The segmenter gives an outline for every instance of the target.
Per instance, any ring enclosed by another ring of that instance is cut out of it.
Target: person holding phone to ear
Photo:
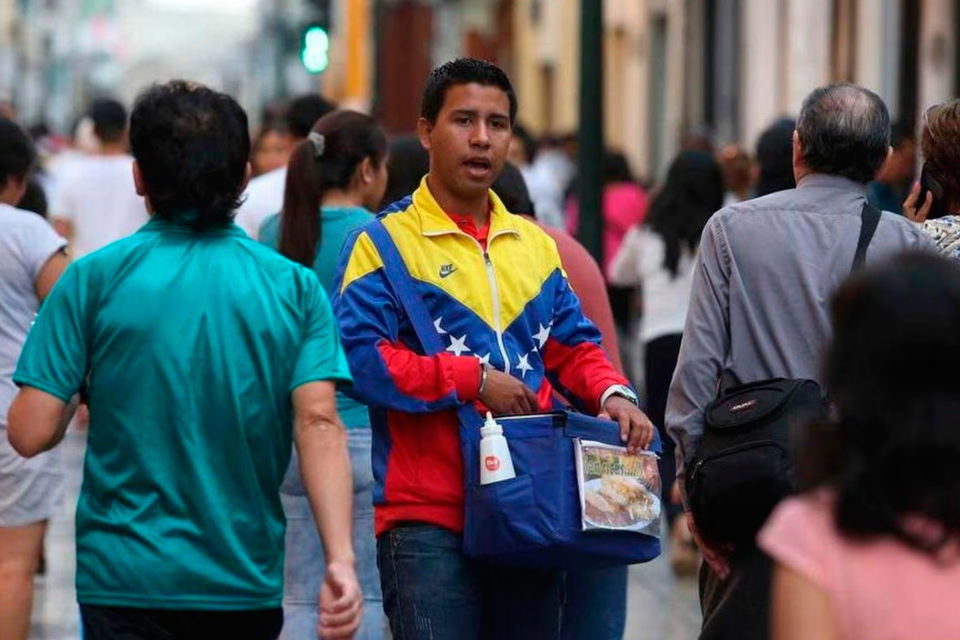
[[[923,230],[933,241],[939,251],[947,257],[960,260],[960,99],[955,99],[931,107],[924,113],[921,137],[921,153],[924,160],[920,179],[913,187],[903,205],[904,217],[923,226]]]

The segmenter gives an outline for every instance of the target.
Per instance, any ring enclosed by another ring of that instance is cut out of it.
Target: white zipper
[[[510,360],[503,341],[503,335],[501,323],[500,304],[499,294],[492,262],[487,252],[476,238],[459,230],[453,231],[446,231],[439,233],[425,233],[426,236],[435,236],[451,233],[464,236],[472,240],[482,254],[484,261],[492,295],[495,330],[498,345],[504,364],[504,373],[510,373]],[[510,230],[503,230],[490,236],[487,240],[488,247],[496,236],[514,232]]]
[[[487,251],[482,251],[491,288],[493,301],[493,309],[495,324],[495,329],[499,348],[504,361],[504,369],[505,373],[510,373],[510,361],[504,345],[501,323],[500,306],[500,301],[493,266]]]

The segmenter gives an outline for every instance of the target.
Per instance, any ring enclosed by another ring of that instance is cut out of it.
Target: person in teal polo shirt
[[[21,388],[9,412],[9,440],[22,455],[34,456],[62,439],[61,416],[70,397],[86,385],[90,411],[88,446],[76,518],[77,558],[76,587],[85,638],[275,638],[281,629],[285,522],[279,491],[295,441],[304,483],[327,554],[326,575],[319,597],[321,636],[349,638],[358,625],[363,606],[350,535],[352,487],[345,432],[336,411],[335,386],[351,381],[327,298],[314,273],[250,239],[231,220],[249,174],[249,138],[246,114],[232,98],[197,84],[176,81],[149,88],[138,98],[131,119],[131,144],[135,160],[133,179],[153,219],[136,233],[71,264],[40,310],[13,377]]]
[[[317,120],[308,138],[296,147],[289,162],[283,212],[266,219],[259,229],[259,240],[300,264],[311,267],[329,295],[333,286],[339,249],[350,232],[373,219],[373,211],[384,196],[387,180],[387,142],[385,133],[369,115],[339,109]],[[373,476],[371,456],[372,440],[368,407],[339,392],[336,403],[347,430],[354,485],[353,534],[357,571],[364,596],[364,615],[356,640],[380,640],[386,637],[386,623],[376,562],[376,544],[373,525]],[[309,637],[316,624],[316,597],[323,580],[323,548],[311,522],[310,509],[295,458],[280,489],[287,521],[284,609],[284,627],[280,640],[298,640]]]

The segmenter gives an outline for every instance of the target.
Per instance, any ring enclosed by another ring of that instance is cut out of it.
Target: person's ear
[[[240,191],[242,192],[245,191],[250,180],[252,175],[252,167],[250,162],[248,161],[245,166],[245,171]]]
[[[144,203],[147,213],[152,216],[154,212],[153,206],[147,193],[145,182],[138,162],[134,160],[132,167],[135,190],[138,195],[144,198]]]
[[[361,162],[359,166],[359,177],[361,181],[365,186],[373,182],[375,175],[375,169],[372,161],[370,157],[366,157]]]
[[[8,183],[12,188],[14,196],[12,199],[14,203],[19,203],[23,198],[26,193],[29,183],[29,179],[27,175],[19,177],[8,176]]]
[[[417,134],[422,147],[429,152],[431,149],[431,144],[430,137],[435,125],[426,118],[422,117],[418,119],[417,126]]]
[[[135,159],[132,166],[133,170],[133,177],[136,194],[146,198],[147,194],[141,170],[137,161]]]

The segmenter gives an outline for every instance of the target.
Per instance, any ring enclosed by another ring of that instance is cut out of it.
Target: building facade
[[[736,142],[751,151],[760,132],[777,117],[796,114],[805,95],[816,86],[841,81],[856,82],[874,90],[887,102],[893,117],[914,124],[925,107],[957,94],[960,87],[957,38],[960,9],[959,0],[604,0],[605,123],[607,144],[625,151],[638,175],[660,178],[687,133],[708,133],[718,145]],[[510,63],[521,100],[520,119],[540,133],[566,132],[576,129],[579,79],[579,0],[514,0],[514,43]]]

